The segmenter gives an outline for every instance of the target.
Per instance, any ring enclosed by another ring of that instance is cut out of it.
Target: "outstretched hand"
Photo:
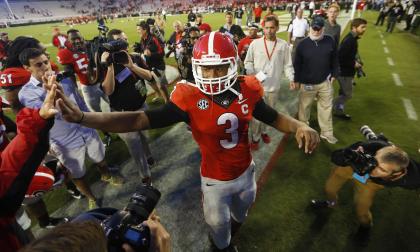
[[[302,148],[304,145],[305,153],[311,154],[315,148],[316,148],[320,141],[319,135],[317,131],[306,125],[305,125],[298,127],[295,137],[298,143],[299,148]]]
[[[42,106],[39,112],[40,116],[44,119],[49,119],[54,117],[58,112],[54,105],[55,100],[57,91],[57,85],[55,84],[51,84],[50,88],[47,92],[47,94]],[[51,76],[48,78],[48,82],[52,83],[55,82],[55,76]]]

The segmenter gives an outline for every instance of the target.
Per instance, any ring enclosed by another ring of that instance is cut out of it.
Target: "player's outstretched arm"
[[[284,114],[278,113],[276,120],[270,125],[282,132],[289,133],[295,133],[295,137],[298,143],[299,148],[304,147],[305,153],[312,153],[317,146],[319,144],[320,140],[318,132],[313,129],[307,125],[289,116]]]
[[[135,131],[147,129],[150,127],[148,116],[143,111],[139,112],[104,112],[100,113],[94,112],[82,112],[79,107],[66,97],[61,91],[57,91],[58,98],[56,102],[57,106],[60,110],[64,119],[69,122],[78,123],[90,128],[93,128],[109,132],[119,133]]]

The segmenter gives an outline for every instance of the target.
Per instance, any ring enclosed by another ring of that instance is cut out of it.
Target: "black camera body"
[[[102,44],[102,46],[104,50],[110,53],[109,63],[127,64],[129,61],[128,57],[129,57],[125,50],[127,50],[128,46],[128,44],[125,40],[119,39],[117,40],[112,40]]]
[[[361,176],[368,174],[379,165],[375,157],[367,153],[357,150],[351,148],[347,148],[339,152],[338,157],[333,155],[333,160],[338,160],[340,166],[342,162],[342,164],[349,165],[353,168],[354,172]],[[360,131],[368,141],[373,142],[380,142],[389,143],[388,139],[382,134],[376,134],[369,126],[365,125],[360,128]]]
[[[160,198],[161,194],[156,188],[148,185],[141,185],[136,188],[136,192],[131,197],[128,204],[124,209],[117,212],[102,222],[101,224],[104,229],[108,242],[108,251],[112,252],[117,251],[122,251],[122,244],[127,243],[136,251],[148,251],[151,239],[150,234],[150,229],[141,223],[146,220],[153,211]]]
[[[356,74],[357,78],[366,77],[366,74],[363,69],[363,65],[364,65],[362,61],[359,59],[357,60],[356,60],[361,66],[357,68],[356,69]]]

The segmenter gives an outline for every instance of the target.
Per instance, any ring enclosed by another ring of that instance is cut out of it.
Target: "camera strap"
[[[371,177],[370,176],[369,174],[366,174],[362,176],[356,173],[353,173],[352,177],[358,181],[364,184],[367,184],[367,180]]]

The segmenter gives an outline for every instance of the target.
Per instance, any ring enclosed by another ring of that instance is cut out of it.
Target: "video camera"
[[[353,168],[354,172],[361,176],[370,173],[376,166],[377,168],[378,163],[375,157],[369,154],[356,150],[350,148],[346,148],[343,153],[344,157],[344,162],[349,165]],[[381,141],[388,142],[388,140],[382,133],[378,135],[374,133],[372,129],[369,126],[365,125],[360,128],[360,131],[368,141]]]
[[[161,196],[161,193],[154,187],[147,185],[139,185],[136,189],[135,193],[132,195],[126,207],[122,210],[118,211],[108,218],[102,221],[101,225],[104,229],[108,242],[108,251],[111,252],[122,251],[122,245],[127,242],[135,251],[146,252],[149,248],[151,239],[150,234],[150,229],[141,223],[146,220],[153,211]]]
[[[110,63],[127,64],[129,60],[128,58],[128,54],[124,51],[128,48],[128,44],[125,40],[119,39],[117,40],[113,40],[106,43],[103,43],[102,46],[104,50],[110,53],[109,62]]]

